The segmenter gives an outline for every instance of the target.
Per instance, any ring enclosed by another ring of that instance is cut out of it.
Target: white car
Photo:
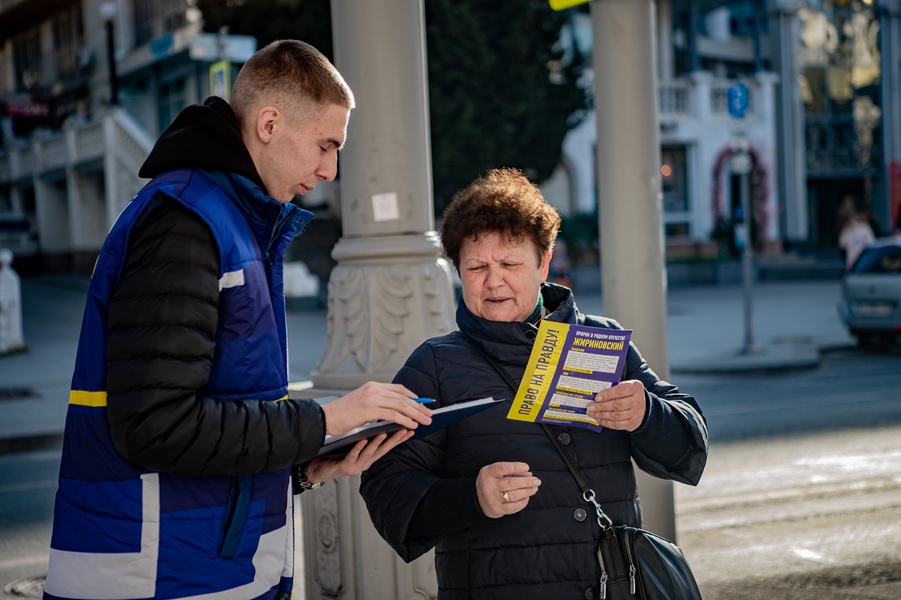
[[[837,307],[840,317],[862,347],[874,350],[885,351],[895,344],[901,331],[901,237],[880,238],[864,250],[844,277],[842,284],[842,297]]]

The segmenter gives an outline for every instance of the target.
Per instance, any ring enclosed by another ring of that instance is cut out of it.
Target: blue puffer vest
[[[287,355],[282,260],[288,243],[313,216],[292,205],[281,205],[244,177],[217,172],[178,169],[155,178],[142,189],[121,214],[104,243],[92,277],[77,354],[67,417],[45,595],[49,599],[166,599],[195,597],[243,600],[274,597],[280,592],[290,592],[293,582],[293,520],[289,469],[241,477],[191,477],[151,471],[128,462],[114,448],[106,422],[106,320],[110,299],[118,283],[132,229],[158,193],[169,195],[200,216],[209,226],[218,245],[220,260],[219,318],[212,371],[208,383],[197,395],[230,400],[251,398],[275,402],[287,396]]]

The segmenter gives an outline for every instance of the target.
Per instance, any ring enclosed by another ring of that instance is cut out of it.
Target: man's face
[[[524,321],[535,309],[541,284],[547,278],[550,256],[548,251],[539,261],[536,246],[529,239],[519,243],[508,241],[498,233],[486,233],[474,240],[466,238],[461,245],[459,272],[461,280],[463,300],[466,306],[474,315],[490,321]]]
[[[263,144],[255,161],[260,176],[269,194],[280,202],[288,204],[296,194],[304,194],[314,188],[319,181],[333,181],[337,172],[337,153],[345,141],[350,110],[340,105],[330,104],[321,109],[319,115],[298,117],[291,122],[282,111],[266,122],[268,141]]]

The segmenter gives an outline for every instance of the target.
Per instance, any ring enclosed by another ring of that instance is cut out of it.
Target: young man
[[[338,150],[343,146],[353,95],[341,76],[321,53],[302,41],[278,41],[260,50],[243,66],[233,88],[233,107],[217,97],[185,109],[159,139],[139,174],[152,179],[127,206],[107,237],[92,277],[71,390],[44,598],[288,598],[293,584],[292,472],[296,492],[337,476],[359,473],[430,420],[430,412],[412,399],[416,396],[401,385],[370,383],[325,406],[287,399],[287,353],[281,261],[287,244],[312,218],[289,200],[336,176]],[[343,459],[313,459],[327,434],[337,435],[373,419],[393,420],[407,429],[360,443]]]

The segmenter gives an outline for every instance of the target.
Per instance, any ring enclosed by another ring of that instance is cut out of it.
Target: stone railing
[[[658,82],[659,115],[662,120],[697,118],[706,119],[707,117],[728,118],[728,88],[739,80],[725,80],[708,77],[690,78]],[[745,81],[749,91],[749,102],[746,115],[751,116],[755,113],[755,96],[759,85],[752,81]],[[698,94],[708,94],[707,98],[700,98]]]

